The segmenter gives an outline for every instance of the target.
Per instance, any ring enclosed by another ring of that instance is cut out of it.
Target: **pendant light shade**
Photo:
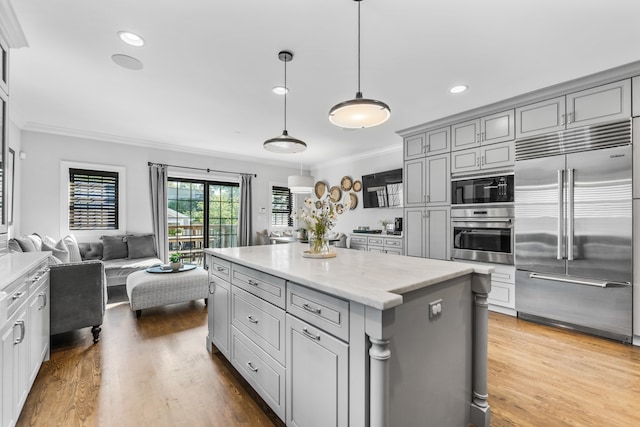
[[[287,129],[287,124],[286,120],[287,116],[287,96],[288,88],[286,82],[286,64],[293,59],[293,54],[289,51],[281,51],[278,55],[279,59],[284,62],[284,129],[281,135],[264,141],[263,146],[266,150],[277,153],[295,153],[304,151],[307,147],[306,143],[289,135]]]
[[[361,0],[353,0],[358,3],[358,89],[355,98],[339,103],[332,107],[329,113],[329,120],[336,125],[345,128],[365,128],[379,125],[387,121],[391,114],[389,106],[385,102],[364,98],[360,89],[360,4]]]
[[[298,194],[308,194],[312,192],[314,185],[314,176],[293,175],[288,177],[288,186],[291,193]]]

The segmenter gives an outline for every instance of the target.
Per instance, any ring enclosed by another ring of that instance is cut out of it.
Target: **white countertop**
[[[308,245],[297,243],[282,245],[270,245],[215,249],[205,249],[206,253],[212,254],[220,258],[262,271],[336,296],[382,310],[394,307],[402,304],[402,295],[411,291],[472,273],[490,274],[494,269],[486,266],[405,256],[383,254],[339,248],[333,249],[338,253],[335,258],[319,259],[303,258],[302,252],[308,249]]]
[[[4,289],[9,284],[31,269],[37,266],[37,264],[48,257],[52,253],[48,252],[29,252],[25,253],[10,253],[0,256],[0,290]]]

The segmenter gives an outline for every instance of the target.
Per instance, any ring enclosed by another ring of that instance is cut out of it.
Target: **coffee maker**
[[[402,225],[403,219],[402,217],[396,217],[394,221],[394,230],[393,234],[395,235],[399,235],[402,234],[402,229],[403,229]]]

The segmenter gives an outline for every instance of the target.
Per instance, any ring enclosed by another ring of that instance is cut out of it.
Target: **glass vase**
[[[320,236],[312,235],[309,238],[309,252],[313,254],[329,254],[329,242],[325,235]]]

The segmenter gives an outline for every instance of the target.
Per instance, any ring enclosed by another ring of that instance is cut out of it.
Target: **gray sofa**
[[[59,241],[47,237],[43,238],[36,234],[17,237],[9,241],[9,249],[16,252],[24,252],[45,250],[51,252],[50,263],[51,335],[59,334],[86,327],[92,327],[94,344],[98,341],[107,301],[107,286],[126,284],[126,276],[133,272],[145,269],[149,266],[162,263],[155,255],[154,235],[103,236],[100,242],[84,243],[77,243],[72,236],[67,236]]]
[[[107,297],[104,276],[104,266],[102,262],[97,260],[73,263],[54,264],[50,266],[50,283],[51,287],[50,298],[50,334],[54,335],[92,326],[93,342],[98,342],[104,315]]]

